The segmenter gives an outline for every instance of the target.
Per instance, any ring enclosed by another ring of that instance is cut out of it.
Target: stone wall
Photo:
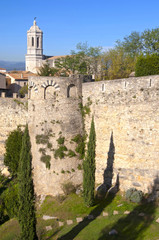
[[[3,161],[5,150],[5,141],[7,138],[10,132],[16,129],[18,125],[23,126],[25,126],[28,117],[27,106],[27,100],[23,99],[4,98],[0,97],[0,121],[0,168],[3,168]]]
[[[149,77],[132,78],[109,81],[96,82],[92,83],[86,83],[82,85],[83,104],[86,105],[88,101],[92,101],[90,115],[86,115],[85,120],[85,127],[88,134],[92,115],[94,115],[95,125],[97,138],[96,155],[96,182],[99,184],[104,183],[110,186],[112,180],[114,184],[118,173],[119,175],[120,189],[125,190],[131,187],[135,187],[144,191],[147,192],[153,183],[153,181],[159,174],[159,107],[159,76],[147,76]]]
[[[28,112],[26,100],[9,98],[0,98],[1,119],[0,128],[0,158],[2,164],[3,156],[5,151],[4,146],[5,141],[9,133],[19,125],[25,125],[28,121],[32,147],[33,163],[33,175],[36,195],[56,195],[62,192],[62,184],[72,182],[77,185],[82,183],[82,160],[79,160],[79,155],[76,151],[77,144],[71,140],[79,134],[83,134],[83,122],[79,105],[83,102],[83,106],[87,105],[87,111],[90,107],[91,113],[84,116],[85,128],[88,135],[92,116],[94,116],[97,140],[96,153],[96,184],[104,183],[108,186],[116,182],[117,175],[119,175],[120,189],[125,190],[131,187],[135,187],[146,192],[151,188],[154,180],[159,174],[159,110],[158,106],[159,100],[159,76],[153,76],[87,83],[82,83],[84,79],[80,76],[67,78],[45,77],[29,77],[29,89]],[[66,155],[61,159],[55,154],[61,147],[68,150],[63,152]],[[63,139],[63,143],[59,144],[57,139]]]
[[[75,78],[38,77],[29,77],[29,98],[28,102],[29,110],[29,130],[31,138],[33,161],[33,172],[35,191],[37,195],[56,195],[62,193],[62,184],[69,182],[73,182],[74,186],[82,183],[82,172],[80,168],[82,164],[82,160],[79,160],[79,156],[75,151],[77,144],[71,140],[78,134],[83,134],[82,119],[79,107],[79,103],[81,103],[82,89],[82,80],[80,76]],[[56,150],[65,146],[68,150],[63,152],[65,153],[65,157],[61,159],[57,156],[55,157]],[[69,150],[73,151],[77,156],[69,156]],[[64,144],[59,144],[57,140],[64,138]],[[44,161],[48,158],[49,167]]]

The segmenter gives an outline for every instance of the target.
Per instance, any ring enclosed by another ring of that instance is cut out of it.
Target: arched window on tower
[[[32,46],[34,46],[34,38],[32,36]]]
[[[39,37],[37,37],[37,48],[39,48]]]

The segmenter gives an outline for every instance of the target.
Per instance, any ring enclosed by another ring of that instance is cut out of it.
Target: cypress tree
[[[34,203],[34,190],[32,176],[32,169],[31,164],[32,160],[31,151],[31,146],[28,128],[28,126],[26,126],[24,133],[24,135],[22,141],[22,147],[20,156],[19,169],[18,175],[19,187],[19,221],[21,228],[21,235],[20,239],[23,240],[34,240],[38,239],[36,233],[36,221]]]
[[[91,127],[90,131],[88,144],[87,147],[87,153],[84,161],[83,162],[83,191],[84,201],[87,206],[92,206],[94,203],[94,198],[95,180],[95,168],[96,170],[95,161],[95,156],[96,138],[94,122],[94,118],[92,117]]]

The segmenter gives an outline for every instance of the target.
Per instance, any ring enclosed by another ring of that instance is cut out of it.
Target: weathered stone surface
[[[87,219],[88,218],[90,220],[94,219],[94,216],[92,215],[88,215]]]
[[[104,212],[101,214],[105,217],[109,215],[107,212]]]
[[[119,204],[119,205],[116,206],[119,207],[123,206],[123,204]]]
[[[66,223],[67,221],[67,225],[69,225],[73,224],[73,220],[67,220]]]
[[[114,210],[113,213],[113,215],[118,215],[120,213],[118,211]]]
[[[54,216],[43,215],[43,220],[47,220],[56,219],[58,218]]]
[[[79,218],[76,218],[77,223],[78,223],[84,220],[83,219],[82,217],[81,217],[77,217]]]
[[[126,215],[130,214],[130,211],[125,211],[124,214]]]
[[[150,187],[151,186],[158,173],[159,165],[159,150],[158,152],[159,140],[158,130],[159,128],[159,107],[158,109],[159,97],[158,91],[159,87],[159,76],[148,76],[146,77],[132,78],[109,81],[96,82],[83,84],[83,105],[87,104],[89,97],[92,102],[91,107],[91,115],[86,115],[85,120],[86,132],[89,134],[92,113],[94,117],[97,140],[96,145],[96,181],[98,184],[103,183],[104,179],[103,178],[104,171],[98,171],[107,168],[108,153],[110,149],[111,139],[111,134],[114,147],[114,154],[112,158],[112,170],[113,176],[112,183],[115,183],[117,174],[119,174],[120,190],[125,191],[133,186],[133,182],[136,188],[144,192],[148,192]],[[150,79],[152,84],[150,87]]]
[[[143,217],[145,216],[145,213],[139,213],[138,216]]]
[[[52,227],[50,226],[46,226],[46,231],[48,231],[52,230]]]
[[[114,229],[112,229],[109,233],[109,235],[117,235],[119,233]]]
[[[28,103],[28,107],[29,123],[28,123],[32,146],[33,166],[33,175],[36,195],[57,195],[63,193],[62,184],[66,183],[71,181],[74,185],[80,185],[82,182],[82,170],[79,170],[78,165],[82,163],[79,159],[79,155],[75,152],[78,143],[72,141],[73,138],[78,135],[83,133],[83,126],[82,117],[79,106],[81,102],[82,88],[82,78],[79,76],[67,78],[49,77],[29,77],[29,86],[35,85],[30,88]],[[60,146],[57,141],[59,137],[64,138],[64,145],[69,151],[65,151],[65,155],[64,158],[55,157],[55,152]],[[45,162],[41,161],[41,157],[47,155],[50,159],[50,169],[46,167]],[[36,138],[39,136],[47,136],[48,138],[46,142],[37,144]],[[70,150],[77,154],[71,158],[68,154]],[[46,153],[39,152],[41,148]]]
[[[0,121],[0,169],[4,169],[3,161],[5,150],[5,141],[7,138],[10,132],[16,129],[18,125],[21,126],[25,126],[27,122],[28,118],[28,112],[26,106],[27,101],[23,99],[19,99],[16,101],[15,102],[13,98],[4,98],[0,97]],[[18,105],[18,100],[21,103],[19,104]]]
[[[63,226],[64,224],[64,222],[59,221],[59,227]]]
[[[159,153],[158,149],[159,143],[159,110],[158,106],[159,100],[159,75],[144,77],[87,83],[82,83],[82,76],[66,78],[48,77],[32,77],[29,79],[28,112],[25,106],[26,100],[19,99],[25,104],[18,104],[12,99],[4,98],[0,98],[1,113],[0,126],[0,167],[2,167],[3,155],[5,151],[4,144],[9,132],[15,129],[19,124],[25,125],[28,121],[32,147],[33,163],[33,172],[35,189],[36,195],[53,195],[62,194],[61,184],[71,180],[75,185],[82,183],[82,171],[78,169],[78,165],[81,164],[78,154],[71,158],[67,156],[63,159],[59,159],[54,157],[55,150],[59,147],[57,141],[60,135],[65,138],[65,144],[68,150],[75,151],[77,144],[70,141],[75,135],[83,133],[83,123],[81,113],[79,108],[79,104],[88,105],[89,100],[90,114],[85,114],[85,126],[87,134],[89,135],[90,125],[93,113],[95,122],[96,136],[96,184],[106,184],[106,182],[114,186],[118,173],[120,190],[125,191],[133,186],[144,192],[148,192],[153,186],[154,180],[159,174]],[[36,144],[36,135],[49,135],[49,143]],[[51,156],[50,165],[50,170],[40,159],[44,154]],[[158,185],[156,188],[156,197],[157,193]],[[111,149],[113,143],[114,150]],[[46,153],[42,154],[42,150]]]
[[[159,223],[159,218],[155,221],[158,223]]]

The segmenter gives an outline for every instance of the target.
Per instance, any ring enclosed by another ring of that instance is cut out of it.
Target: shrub
[[[45,163],[46,167],[46,168],[50,169],[51,163],[50,165],[51,156],[49,155],[42,155],[40,159],[41,161]]]
[[[139,57],[138,57],[135,68],[135,75],[136,77],[140,76],[144,76],[153,75],[159,74],[159,55],[155,54],[151,54],[153,55],[148,55],[144,56],[142,55]]]
[[[82,159],[84,158],[85,154],[85,141],[86,137],[81,135],[82,134],[79,134],[77,135],[72,139],[71,140],[76,143],[77,143],[77,146],[75,150],[78,154],[79,152],[79,158]]]
[[[68,194],[75,193],[76,192],[76,188],[73,184],[72,182],[66,182],[68,183],[63,183],[62,185],[62,189],[65,195],[70,195]]]
[[[24,85],[19,91],[19,93],[21,97],[25,97],[25,94],[28,94],[28,85]]]
[[[56,200],[60,203],[62,203],[66,198],[66,196],[61,194],[60,194],[56,196]]]
[[[3,203],[2,199],[0,199],[0,224],[2,224],[3,223],[5,218],[4,211],[4,201]]]
[[[49,136],[47,135],[42,134],[40,135],[36,135],[36,143],[39,144],[48,144]]]
[[[63,159],[65,155],[65,153],[63,152],[67,151],[67,150],[66,146],[60,146],[59,148],[55,150],[54,157],[57,158]]]
[[[69,156],[71,159],[71,157],[75,157],[76,155],[74,151],[70,150],[69,149],[67,156]]]
[[[17,129],[13,131],[9,134],[8,138],[5,143],[6,152],[4,158],[4,163],[7,167],[8,165],[9,170],[13,175],[17,175],[18,168],[20,156],[20,153],[22,145],[22,139],[23,133],[19,127]]]
[[[127,190],[126,193],[126,199],[132,202],[136,203],[140,203],[142,201],[143,195],[142,191],[138,190],[134,188],[131,188]]]
[[[9,217],[11,218],[19,216],[18,215],[19,204],[18,193],[18,184],[12,184],[3,192],[2,197],[2,199],[4,203],[5,208]]]
[[[57,141],[59,145],[63,145],[65,140],[65,138],[60,136],[57,140]]]

